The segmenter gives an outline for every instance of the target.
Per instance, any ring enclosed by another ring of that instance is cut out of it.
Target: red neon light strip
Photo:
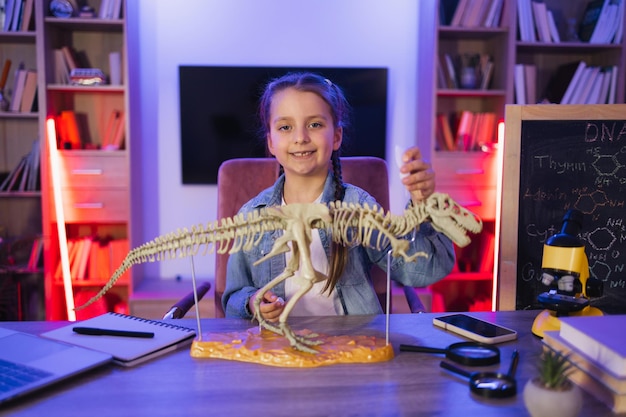
[[[58,237],[59,243],[63,282],[68,320],[72,321],[76,321],[76,317],[74,300],[70,269],[66,230],[62,196],[61,191],[60,166],[57,145],[55,122],[53,118],[49,118],[46,122],[48,146],[50,158],[50,169],[54,198],[54,203],[57,222]]]

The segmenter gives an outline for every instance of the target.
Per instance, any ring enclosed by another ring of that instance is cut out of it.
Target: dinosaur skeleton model
[[[410,256],[406,253],[410,242],[403,238],[415,230],[423,222],[430,221],[434,229],[443,233],[459,246],[466,246],[470,241],[465,232],[479,233],[482,229],[482,222],[478,217],[458,204],[446,194],[434,193],[427,200],[406,209],[402,216],[394,215],[377,206],[372,207],[336,202],[325,204],[295,204],[263,208],[249,213],[219,220],[205,227],[201,225],[160,236],[130,251],[104,287],[91,299],[75,309],[83,309],[103,296],[115,283],[120,276],[134,265],[179,257],[195,256],[203,249],[203,256],[216,250],[220,254],[248,250],[257,245],[265,232],[283,230],[282,236],[275,241],[271,251],[256,263],[262,262],[274,256],[291,250],[293,254],[284,271],[259,291],[254,303],[255,309],[254,315],[262,327],[286,337],[293,347],[307,352],[316,353],[310,346],[320,343],[295,334],[287,324],[287,317],[298,300],[312,288],[314,283],[326,280],[327,276],[314,269],[310,254],[312,229],[325,229],[329,231],[334,242],[347,246],[359,245],[381,249],[389,245],[392,256],[402,257],[409,262],[427,254],[419,252]],[[264,294],[280,282],[294,276],[297,270],[300,289],[287,303],[276,325],[265,321],[260,314],[260,305]]]

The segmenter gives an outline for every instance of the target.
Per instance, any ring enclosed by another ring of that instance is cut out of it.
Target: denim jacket
[[[230,255],[227,266],[227,280],[222,302],[226,317],[252,318],[247,306],[249,299],[255,292],[281,273],[286,268],[285,254],[275,256],[255,266],[254,262],[270,252],[275,241],[282,233],[281,229],[265,233],[258,243],[249,250],[241,250]],[[415,261],[406,263],[402,257],[392,257],[391,278],[404,285],[415,287],[425,287],[445,277],[452,269],[455,262],[455,256],[452,241],[441,233],[434,230],[430,223],[423,223],[417,231],[408,251],[409,255],[418,251],[429,253],[429,257],[417,257]],[[357,245],[350,248],[344,271],[337,283],[336,288],[343,310],[343,314],[381,314],[382,310],[371,281],[369,271],[373,263],[386,271],[388,247],[378,250]],[[242,206],[239,213],[248,213],[253,210],[268,206],[281,206],[284,174],[270,187]],[[371,207],[376,203],[375,199],[361,188],[346,183],[346,189],[343,201],[349,203],[367,204]],[[322,203],[334,202],[334,183],[332,173],[329,172],[322,195]],[[326,255],[330,259],[331,239],[326,230],[313,230],[319,233]],[[279,297],[285,298],[284,281],[271,290]],[[405,239],[411,239],[410,235]]]

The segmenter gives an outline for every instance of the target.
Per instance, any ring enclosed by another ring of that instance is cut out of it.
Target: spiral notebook
[[[196,334],[194,329],[172,324],[167,322],[140,318],[135,316],[109,312],[93,318],[77,322],[67,326],[41,334],[41,336],[52,339],[110,354],[114,359],[114,363],[128,367],[133,366],[175,350],[186,345],[190,345]],[[153,333],[153,337],[148,338],[104,335],[93,335],[79,334],[74,331],[74,327],[86,327],[94,329],[102,329],[119,331]]]

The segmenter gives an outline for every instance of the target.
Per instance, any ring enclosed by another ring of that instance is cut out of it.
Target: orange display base
[[[256,327],[241,332],[223,333],[211,333],[202,335],[202,340],[195,340],[191,347],[191,356],[197,358],[215,358],[255,363],[272,366],[283,367],[316,367],[344,363],[367,363],[387,361],[394,357],[393,348],[382,339],[369,336],[332,336],[314,333],[308,330],[303,330],[295,332],[300,336],[305,336],[322,343],[312,348],[319,352],[315,354],[300,351],[290,346],[289,341],[284,337],[266,330],[260,330]]]

